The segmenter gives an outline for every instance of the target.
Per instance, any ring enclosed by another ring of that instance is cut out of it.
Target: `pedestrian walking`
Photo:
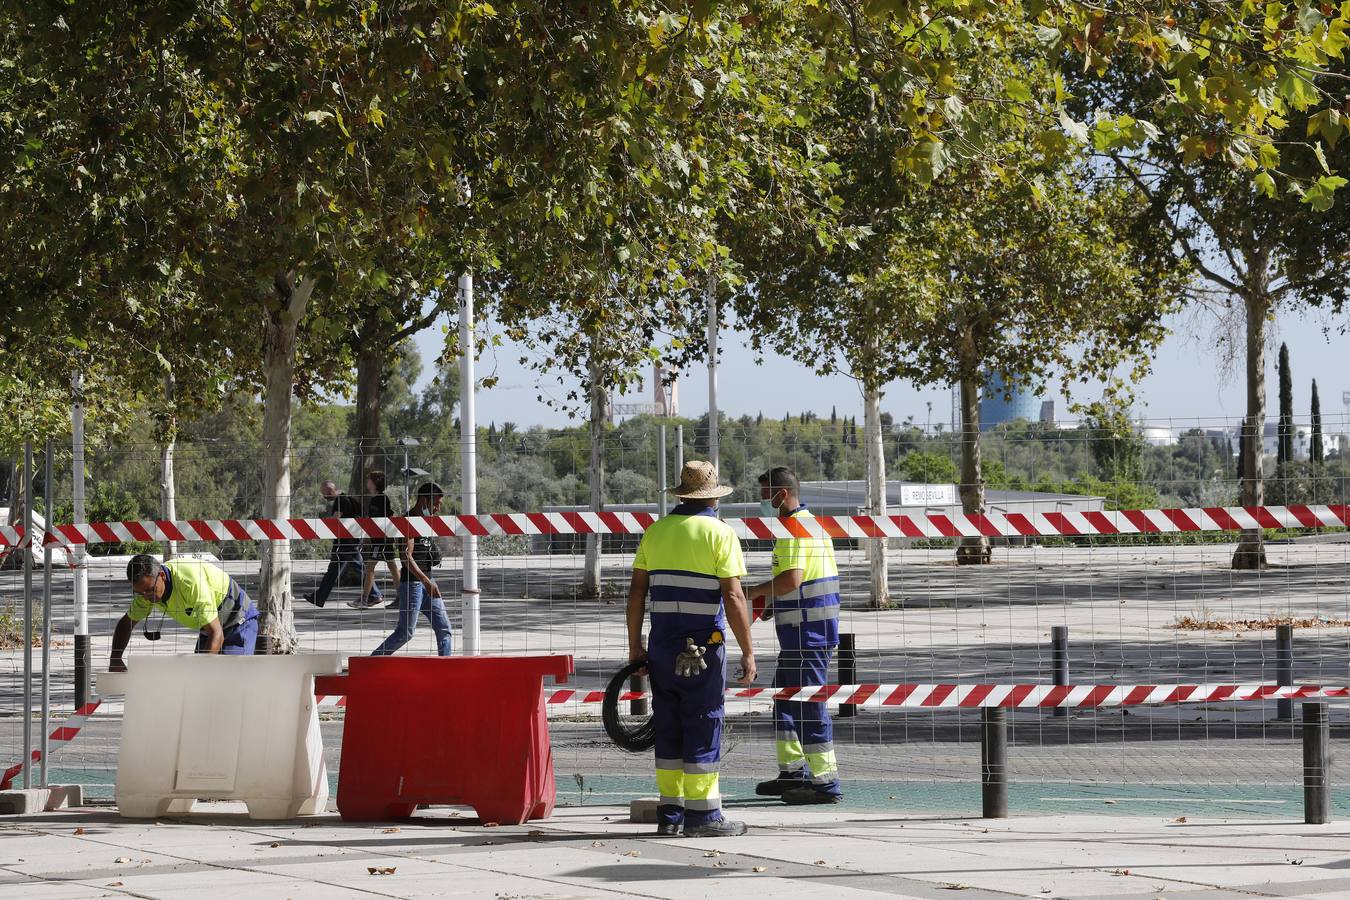
[[[410,641],[416,631],[418,615],[426,614],[435,633],[438,656],[451,656],[452,646],[451,627],[439,587],[430,575],[440,560],[440,553],[433,537],[409,537],[402,542],[403,566],[397,592],[399,617],[395,630],[371,655],[378,656],[391,655]],[[444,492],[434,481],[419,486],[413,507],[408,513],[409,517],[437,515]]]
[[[365,588],[365,567],[359,538],[338,538],[332,541],[328,565],[315,593],[303,595],[302,599],[320,608],[324,606],[333,588],[342,582],[347,571],[354,571],[357,583]],[[349,519],[360,517],[363,513],[362,502],[358,499],[339,491],[335,482],[328,480],[321,485],[321,493],[329,503],[329,517]],[[383,598],[377,586],[372,586],[371,591],[374,603],[382,602]]]
[[[399,553],[396,538],[381,537],[368,539],[364,551],[367,562],[361,597],[348,603],[350,607],[360,609],[377,605],[383,601],[383,595],[375,586],[376,573],[380,560],[385,562],[395,585],[399,585],[401,581],[398,559]],[[373,470],[366,474],[366,494],[364,507],[365,515],[371,518],[387,518],[392,516],[392,506],[385,492],[386,484],[384,472]]]
[[[722,728],[726,683],[726,633],[729,625],[742,653],[738,683],[748,686],[757,676],[748,610],[739,579],[746,574],[740,543],[732,529],[716,517],[717,501],[732,489],[718,484],[716,469],[710,462],[690,461],[682,468],[680,484],[669,491],[682,501],[644,533],[635,555],[626,611],[630,661],[646,660],[652,695],[656,777],[659,793],[658,836],[718,837],[745,834],[746,825],[723,818],[719,785]],[[649,592],[651,625],[645,647],[642,632]]]

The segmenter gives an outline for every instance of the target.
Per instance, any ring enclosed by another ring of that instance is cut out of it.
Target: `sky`
[[[1206,312],[1184,312],[1168,322],[1173,332],[1156,351],[1151,374],[1136,387],[1135,415],[1151,421],[1178,426],[1210,425],[1216,427],[1245,413],[1242,359],[1228,365],[1216,345],[1221,331],[1217,318]],[[846,376],[820,377],[787,358],[767,352],[760,361],[750,349],[746,333],[725,329],[718,339],[722,350],[718,379],[718,405],[724,414],[735,417],[745,414],[776,417],[810,411],[826,417],[835,406],[840,416],[862,416],[862,399],[858,384]],[[1307,417],[1311,379],[1316,379],[1328,428],[1346,415],[1341,393],[1350,390],[1350,336],[1338,332],[1350,319],[1313,311],[1280,313],[1271,328],[1272,338],[1267,357],[1268,416],[1277,408],[1276,351],[1281,340],[1289,344],[1296,416]],[[569,424],[567,409],[540,402],[541,394],[563,404],[572,382],[538,374],[518,362],[523,349],[509,343],[488,351],[478,362],[478,377],[497,376],[497,385],[478,393],[479,424],[513,422],[520,426]],[[952,422],[952,398],[950,389],[920,388],[902,381],[886,386],[881,408],[900,421],[912,416],[917,426]],[[708,410],[708,380],[705,366],[689,370],[680,380],[679,414],[700,417]],[[425,362],[423,383],[430,378],[430,362],[440,352],[444,322],[438,322],[414,338]],[[1053,386],[1043,396],[1056,401],[1056,419],[1071,420],[1065,400]],[[1090,401],[1100,398],[1100,386],[1088,385],[1073,399]],[[651,401],[649,387],[640,395],[618,400]]]

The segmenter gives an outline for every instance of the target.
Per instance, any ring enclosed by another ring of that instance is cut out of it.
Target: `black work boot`
[[[723,819],[718,819],[698,825],[685,825],[683,833],[685,837],[697,838],[726,837],[744,835],[748,829],[745,823]]]
[[[841,795],[830,794],[808,785],[795,787],[782,793],[782,798],[788,805],[833,804],[838,804],[842,799]]]
[[[782,796],[785,792],[809,784],[800,778],[794,778],[781,773],[778,777],[757,784],[755,793],[760,796]]]

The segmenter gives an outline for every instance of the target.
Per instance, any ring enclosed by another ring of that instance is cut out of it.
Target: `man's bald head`
[[[336,497],[339,492],[336,483],[330,480],[325,480],[321,486],[321,493],[325,498],[330,500]]]

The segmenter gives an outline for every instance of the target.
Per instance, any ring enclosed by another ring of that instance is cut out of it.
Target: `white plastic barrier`
[[[143,818],[190,812],[197,799],[225,799],[245,801],[253,819],[281,819],[324,812],[329,794],[313,684],[314,675],[340,673],[342,659],[336,654],[246,657],[194,654],[187,655],[131,657],[125,673],[100,673],[96,685],[101,695],[126,695],[115,795],[121,816]]]

